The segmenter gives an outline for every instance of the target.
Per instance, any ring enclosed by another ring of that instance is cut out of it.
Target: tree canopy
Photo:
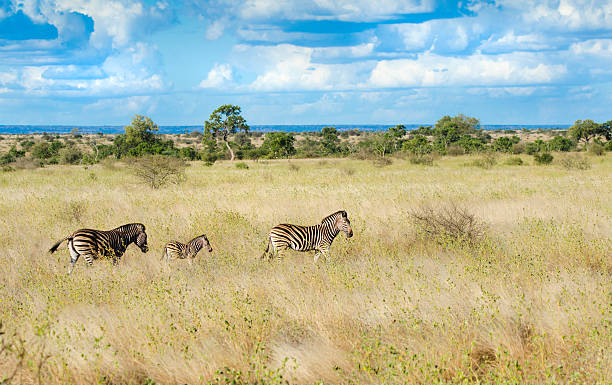
[[[205,130],[212,133],[215,138],[221,138],[225,143],[231,155],[231,160],[234,160],[235,156],[234,152],[228,142],[228,136],[235,133],[240,130],[246,133],[249,131],[249,127],[245,120],[241,115],[241,108],[238,106],[227,104],[219,107],[212,112],[209,118],[205,123]]]

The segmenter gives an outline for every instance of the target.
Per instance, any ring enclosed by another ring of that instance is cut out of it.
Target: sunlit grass
[[[223,161],[207,168],[199,162],[190,165],[183,184],[154,190],[143,185],[124,167],[55,166],[0,174],[0,274],[0,316],[9,339],[23,338],[26,358],[13,382],[38,383],[39,372],[43,383],[183,384],[214,383],[316,383],[602,383],[612,382],[612,157],[594,158],[590,170],[567,170],[558,165],[537,166],[525,155],[523,167],[506,165],[503,158],[489,169],[472,166],[475,157],[436,158],[433,166],[421,166],[397,159],[387,167],[377,167],[366,161],[336,159],[246,162],[248,170]],[[341,234],[333,243],[331,258],[314,266],[311,254],[288,252],[284,260],[260,261],[268,229],[281,222],[314,224],[338,209],[346,209],[356,235],[348,240]],[[132,245],[117,267],[100,260],[90,269],[80,260],[71,276],[66,275],[70,257],[64,244],[54,255],[45,252],[56,241],[81,227],[108,229],[130,222],[146,224],[151,251],[145,255]],[[430,239],[418,233],[409,213],[422,204],[435,205],[453,201],[487,224],[486,238],[476,244],[447,239]],[[163,245],[171,239],[186,241],[202,233],[207,235],[215,252],[201,251],[193,266],[183,261],[161,262]],[[16,350],[0,355],[0,382],[20,363]],[[43,355],[51,355],[38,370]]]

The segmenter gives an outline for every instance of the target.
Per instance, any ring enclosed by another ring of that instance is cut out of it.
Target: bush
[[[610,140],[604,145],[604,149],[607,151],[612,151],[612,140]]]
[[[552,163],[552,162],[554,158],[550,153],[544,153],[540,154],[535,154],[534,157],[535,162],[540,165],[544,165]]]
[[[77,148],[73,146],[62,148],[59,152],[59,159],[60,163],[67,164],[76,164],[80,162],[83,157],[83,153]]]
[[[180,183],[184,178],[185,169],[187,165],[184,160],[177,158],[160,155],[148,155],[131,161],[131,165],[137,177],[152,188],[157,189],[163,186],[171,183],[176,184]]]
[[[525,152],[525,144],[521,142],[519,142],[512,145],[512,147],[511,152],[514,154],[521,154]]]
[[[560,159],[560,163],[565,169],[569,170],[573,169],[584,170],[590,169],[591,165],[588,159],[583,156],[579,154],[575,154],[573,155],[565,155]]]
[[[479,220],[464,207],[459,207],[455,202],[449,202],[438,207],[434,207],[428,204],[424,204],[408,213],[420,231],[430,236],[439,241],[447,239],[466,241],[470,243],[476,243],[482,240],[486,234],[487,227],[485,223]]]
[[[597,156],[600,156],[604,154],[604,146],[598,143],[591,143],[593,144],[589,145],[588,152],[589,154]]]
[[[5,153],[0,156],[0,164],[1,166],[5,166],[16,161],[16,157],[9,153]]]
[[[575,143],[569,138],[561,136],[556,136],[548,142],[548,146],[551,151],[555,151],[568,152],[572,150],[575,146]]]
[[[184,147],[179,150],[179,155],[181,158],[193,161],[199,158],[199,155],[195,149],[191,147]]]
[[[507,164],[505,165],[518,166],[523,165],[524,163],[521,157],[510,157],[505,163]]]
[[[239,162],[235,164],[235,167],[238,169],[249,169],[248,165],[246,163],[242,162]]]

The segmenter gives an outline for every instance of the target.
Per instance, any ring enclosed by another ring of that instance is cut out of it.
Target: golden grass
[[[389,384],[412,383],[607,383],[612,382],[612,158],[609,154],[585,171],[568,171],[559,166],[495,166],[489,170],[470,166],[468,157],[437,159],[433,167],[415,166],[401,159],[382,169],[358,160],[302,160],[249,162],[247,171],[225,161],[206,168],[199,161],[188,168],[184,184],[154,191],[140,184],[125,167],[58,166],[0,174],[0,307],[6,341],[24,340],[25,357],[12,383],[79,384],[191,384],[358,383]],[[314,266],[311,254],[288,252],[284,260],[260,261],[268,229],[280,222],[312,224],[339,208],[348,211],[355,234],[350,241],[341,234],[333,244],[331,259]],[[81,260],[71,276],[66,275],[70,256],[64,244],[54,255],[46,252],[55,241],[82,227],[109,229],[128,222],[146,223],[151,251],[145,255],[132,245],[117,267],[101,260],[88,269]],[[488,236],[478,244],[433,240],[419,236],[408,214],[420,204],[456,201],[489,226]],[[185,240],[205,232],[215,252],[201,252],[196,264],[160,262],[163,245],[171,239]],[[0,355],[0,383],[20,362],[16,350]]]

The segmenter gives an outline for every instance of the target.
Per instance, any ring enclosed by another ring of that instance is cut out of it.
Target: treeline
[[[240,107],[225,104],[213,112],[204,126],[204,131],[189,134],[192,144],[194,140],[201,142],[201,149],[194,146],[177,147],[175,142],[157,134],[158,125],[146,116],[136,115],[123,134],[110,137],[99,136],[101,142],[104,137],[111,143],[99,143],[95,136],[87,138],[88,151],[83,150],[82,136],[74,131],[71,136],[45,135],[38,142],[27,137],[0,155],[0,165],[9,170],[12,164],[26,159],[34,167],[49,164],[92,164],[109,157],[120,159],[128,157],[136,158],[148,155],[163,155],[190,160],[202,160],[210,164],[220,159],[301,158],[334,157],[352,156],[364,159],[369,158],[380,159],[396,153],[407,154],[418,161],[433,154],[454,155],[488,152],[537,155],[558,151],[566,152],[588,150],[597,154],[612,150],[612,121],[597,123],[591,120],[579,120],[566,132],[560,132],[549,140],[522,141],[516,133],[494,138],[486,131],[482,130],[478,119],[462,115],[441,117],[434,126],[425,126],[408,132],[402,124],[390,128],[386,132],[339,131],[333,127],[325,127],[319,132],[301,133],[298,141],[293,133],[279,132],[251,132],[240,112]],[[262,143],[257,147],[253,141]]]

